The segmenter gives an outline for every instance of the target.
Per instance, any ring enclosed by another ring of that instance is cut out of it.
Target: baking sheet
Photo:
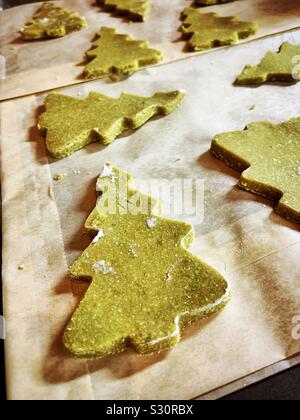
[[[265,379],[266,378],[277,374],[285,370],[290,369],[300,363],[300,355],[298,355],[285,360],[274,364],[259,371],[231,383],[199,397],[195,400],[212,400],[221,398],[254,384]]]
[[[1,103],[3,220],[3,276],[5,311],[7,329],[6,362],[9,399],[188,399],[198,397],[213,398],[235,389],[235,381],[256,380],[268,375],[266,368],[296,356],[300,351],[300,342],[293,333],[295,316],[300,315],[299,269],[300,234],[298,226],[288,222],[274,213],[269,202],[237,188],[237,175],[208,153],[211,139],[215,133],[243,128],[249,122],[259,120],[278,122],[299,115],[299,84],[288,86],[265,85],[259,88],[233,87],[232,82],[245,64],[255,62],[268,50],[277,49],[284,40],[300,42],[300,31],[290,33],[227,49],[139,72],[121,84],[106,84],[96,81],[67,88],[61,92],[82,97],[94,90],[116,97],[123,91],[149,96],[158,90],[183,89],[188,93],[182,107],[170,116],[152,121],[133,133],[128,133],[107,147],[95,143],[63,160],[55,161],[47,157],[43,140],[35,129],[37,113],[44,100],[44,94]],[[223,312],[186,330],[183,341],[172,351],[151,357],[141,357],[130,352],[96,361],[73,360],[63,348],[61,341],[62,332],[86,288],[85,283],[71,283],[66,270],[91,240],[81,231],[84,221],[95,204],[95,183],[104,161],[111,161],[141,179],[157,178],[161,179],[190,178],[203,180],[205,188],[204,222],[196,225],[196,239],[190,250],[221,271],[231,284],[233,294],[231,302]],[[61,182],[52,182],[52,176],[61,173],[68,174]],[[17,269],[19,264],[25,264],[23,272]]]
[[[117,17],[113,14],[105,12],[92,0],[65,0],[56,2],[76,11],[87,18],[89,24],[87,28],[59,39],[28,42],[21,39],[18,34],[19,29],[23,27],[25,21],[32,16],[39,6],[39,3],[20,6],[3,11],[0,15],[0,25],[1,53],[5,61],[6,79],[0,82],[0,100],[17,97],[82,82],[83,61],[84,53],[91,47],[91,43],[95,35],[103,25],[114,27],[122,33],[129,33],[137,39],[147,39],[153,47],[162,51],[165,56],[165,63],[195,55],[185,52],[186,41],[182,40],[179,28],[181,24],[180,15],[184,8],[191,5],[192,0],[151,0],[151,7],[148,20],[144,23],[134,23],[124,18]],[[217,11],[226,16],[236,15],[242,20],[253,20],[259,22],[260,30],[256,35],[245,40],[243,42],[299,27],[300,9],[300,4],[298,0],[242,0],[201,9],[205,13],[211,11]],[[108,83],[104,79],[102,83]]]

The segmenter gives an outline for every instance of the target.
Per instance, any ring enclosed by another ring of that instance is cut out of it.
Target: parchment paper
[[[294,319],[300,312],[299,250],[300,242],[299,226],[288,222],[274,213],[269,202],[237,188],[237,175],[208,153],[211,139],[216,133],[243,128],[247,122],[259,120],[278,122],[299,115],[299,85],[283,86],[266,85],[256,89],[235,87],[231,83],[245,64],[254,62],[268,50],[278,48],[282,41],[300,42],[300,31],[297,31],[174,63],[141,71],[121,84],[103,84],[100,80],[63,89],[64,93],[83,96],[93,89],[117,97],[123,90],[148,96],[158,90],[185,89],[188,95],[181,108],[168,117],[153,120],[138,130],[123,136],[107,147],[95,143],[65,159],[57,161],[47,158],[43,140],[35,128],[38,107],[43,104],[45,94],[1,103],[3,223],[3,275],[5,314],[7,327],[6,358],[8,398],[15,399],[166,399],[215,398],[251,381],[260,379],[299,360],[300,340],[296,340]],[[61,335],[87,285],[71,282],[67,274],[68,266],[91,241],[82,231],[84,221],[95,204],[95,183],[104,161],[111,161],[139,178],[199,178],[205,182],[205,221],[196,227],[196,238],[191,251],[221,271],[232,285],[232,301],[223,312],[186,330],[183,341],[170,352],[150,357],[140,357],[131,352],[92,362],[74,360],[62,347]],[[61,182],[52,182],[52,176],[59,173],[68,174]],[[19,263],[26,265],[23,271],[18,270]],[[254,103],[257,109],[249,111]]]
[[[130,33],[137,39],[147,39],[152,46],[164,52],[165,56],[165,63],[194,55],[185,51],[186,42],[182,40],[179,28],[181,24],[180,15],[184,8],[191,5],[192,0],[151,0],[151,8],[148,20],[144,23],[134,23],[103,11],[93,0],[66,0],[56,2],[77,11],[86,17],[89,23],[87,28],[59,39],[28,42],[20,39],[18,32],[23,26],[25,21],[32,16],[39,6],[39,2],[6,10],[0,14],[0,22],[1,54],[5,57],[7,79],[0,81],[0,100],[22,96],[82,82],[83,61],[84,53],[91,47],[91,43],[95,35],[103,25],[114,27],[123,33]],[[241,0],[230,3],[206,8],[202,8],[203,12],[217,11],[226,16],[236,15],[243,20],[253,20],[259,22],[260,30],[256,35],[243,41],[243,42],[299,27],[300,9],[300,4],[298,0]],[[107,83],[106,79],[101,83]]]

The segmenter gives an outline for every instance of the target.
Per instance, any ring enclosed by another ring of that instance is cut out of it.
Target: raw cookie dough
[[[84,69],[84,77],[91,79],[111,75],[118,78],[132,74],[140,68],[160,63],[163,59],[163,54],[157,50],[149,48],[149,44],[146,40],[140,41],[135,41],[130,35],[118,34],[115,29],[111,28],[103,27],[98,34],[99,38],[92,44],[93,49],[86,53],[87,59],[92,60]]]
[[[247,126],[245,130],[217,135],[213,140],[211,150],[214,155],[229,166],[242,173],[239,183],[240,187],[273,200],[277,204],[275,210],[284,217],[300,224],[300,117],[276,125],[266,122],[253,123]]]
[[[191,225],[158,216],[156,210],[158,203],[153,199],[137,191],[131,186],[132,178],[126,173],[107,164],[97,183],[97,191],[103,193],[93,214],[88,220],[86,226],[94,229],[95,239],[76,261],[71,268],[71,274],[76,277],[92,278],[92,283],[65,331],[64,336],[64,345],[76,357],[95,358],[122,352],[131,346],[137,353],[145,355],[169,349],[180,341],[182,330],[189,325],[222,309],[230,298],[227,282],[220,274],[187,251],[194,238],[194,232]]]
[[[147,16],[149,8],[149,0],[96,0],[99,4],[104,6],[108,11],[115,11],[123,15],[123,14],[127,16],[132,20],[144,21]]]
[[[230,45],[236,43],[241,39],[244,39],[255,34],[258,30],[258,25],[254,22],[244,22],[238,21],[237,17],[223,17],[216,13],[201,13],[198,9],[190,8],[186,8],[183,12],[184,21],[181,27],[184,37],[188,38],[188,46],[193,51],[201,51],[225,45]]]
[[[166,115],[174,111],[181,103],[186,93],[178,91],[172,92],[158,92],[151,97],[143,97],[122,93],[119,98],[112,98],[96,92],[90,92],[87,98],[81,99],[56,93],[51,93],[46,97],[45,104],[46,111],[39,117],[38,126],[39,130],[46,135],[46,146],[51,155],[57,158],[65,157],[84,147],[91,142],[100,141],[105,144],[111,143],[118,135],[127,130],[138,128],[155,115]]]
[[[69,11],[68,9],[57,6],[53,3],[45,2],[33,16],[32,20],[28,21],[20,32],[22,37],[26,40],[32,40],[46,38],[55,38],[62,37],[71,32],[80,30],[82,28],[87,26],[86,19],[80,16],[77,12]]]
[[[256,66],[247,65],[241,74],[236,80],[236,84],[241,85],[262,84],[268,82],[296,82],[300,80],[300,45],[293,45],[287,42],[286,42],[281,45],[279,52],[275,53],[273,52],[268,52],[260,63]]]

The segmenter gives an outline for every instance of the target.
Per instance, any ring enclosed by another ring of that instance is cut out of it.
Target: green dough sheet
[[[68,156],[92,142],[99,141],[105,144],[109,144],[119,135],[126,130],[138,128],[155,115],[168,115],[180,106],[186,93],[178,91],[171,92],[157,92],[151,97],[142,97],[124,93],[118,98],[113,98],[91,91],[87,98],[81,99],[57,93],[51,93],[46,97],[45,104],[46,111],[39,116],[38,127],[42,134],[46,134],[46,145],[49,152],[53,157],[60,158]]]
[[[255,34],[258,30],[258,25],[254,22],[241,22],[235,16],[223,17],[216,13],[201,13],[198,9],[190,8],[186,8],[183,12],[184,21],[181,27],[184,37],[188,38],[188,46],[193,51],[200,51],[222,46],[234,44],[243,39]]]
[[[248,125],[244,131],[231,132],[218,135],[213,139],[211,150],[214,155],[229,166],[242,173],[239,183],[240,187],[270,199],[276,203],[276,211],[283,217],[300,224],[300,117],[276,125],[266,122],[259,122]]]
[[[26,40],[33,40],[47,38],[57,38],[62,37],[71,32],[80,30],[82,28],[87,26],[87,21],[76,12],[70,11],[65,8],[57,6],[53,3],[45,2],[33,16],[32,20],[28,21],[20,32],[22,37]]]
[[[299,67],[300,59],[300,45],[294,45],[286,42],[281,45],[279,52],[276,53],[272,52],[268,52],[262,60],[260,64],[256,66],[247,65],[241,74],[236,80],[236,84],[241,85],[245,85],[262,84],[268,82],[286,82],[290,83],[299,81],[300,77],[300,65]]]
[[[226,3],[234,1],[235,0],[195,0],[197,5],[204,6],[208,6],[213,5]]]
[[[123,76],[127,76],[138,70],[139,68],[160,63],[163,59],[163,55],[160,51],[150,48],[147,40],[138,41],[134,40],[130,35],[118,34],[114,28],[102,27],[98,34],[98,38],[92,45],[92,49],[86,53],[86,58],[91,61],[87,64],[84,70],[84,76],[89,79],[93,79],[107,75],[110,75],[118,79]]]
[[[104,6],[108,11],[114,11],[120,14],[128,16],[128,18],[132,20],[143,21],[147,18],[148,13],[149,9],[149,0],[96,0],[99,4]]]
[[[64,345],[75,357],[90,358],[97,358],[121,352],[132,347],[138,354],[146,355],[170,349],[180,341],[182,330],[189,325],[223,309],[230,297],[227,282],[218,272],[187,251],[194,238],[194,232],[191,225],[161,217],[158,212],[159,204],[156,200],[135,190],[132,185],[132,178],[126,173],[107,163],[97,183],[97,191],[103,192],[96,207],[85,226],[96,235],[90,246],[80,255],[71,268],[71,274],[76,278],[88,278],[93,280],[64,333]]]

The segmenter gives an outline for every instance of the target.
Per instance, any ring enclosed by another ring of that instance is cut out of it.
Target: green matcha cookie
[[[221,4],[233,1],[235,0],[196,0],[196,4],[200,5],[201,6],[207,6],[212,5]]]
[[[188,46],[193,51],[200,51],[209,49],[220,46],[233,44],[256,33],[258,29],[258,25],[254,22],[241,22],[235,17],[222,17],[216,13],[201,13],[198,9],[190,8],[186,8],[183,13],[184,22],[181,27],[184,37],[188,38]]]
[[[145,355],[169,349],[180,341],[182,331],[185,327],[222,309],[229,299],[228,284],[220,274],[187,251],[194,238],[194,233],[191,225],[158,216],[155,210],[159,203],[131,187],[132,179],[129,175],[107,164],[97,183],[97,191],[103,193],[93,214],[88,220],[86,226],[94,231],[95,237],[92,243],[75,262],[71,268],[71,274],[77,278],[82,277],[92,279],[92,283],[65,331],[64,336],[64,345],[75,357],[96,358],[121,352],[130,347],[138,353]]]
[[[296,82],[300,80],[300,45],[293,45],[286,42],[282,44],[278,53],[270,52],[267,53],[259,65],[255,66],[247,65],[240,76],[236,79],[236,84],[241,85],[262,84],[268,82]],[[297,57],[299,58],[297,63]]]
[[[52,3],[45,2],[33,16],[32,20],[28,21],[20,32],[22,37],[27,40],[32,40],[46,38],[55,38],[62,37],[71,32],[79,30],[87,25],[86,19],[80,16],[78,13],[70,11],[68,9],[56,6]]]
[[[127,15],[130,19],[134,20],[143,21],[146,19],[148,13],[149,7],[149,0],[97,0],[97,2],[105,7],[109,11],[118,12],[116,13]]]
[[[115,29],[111,28],[103,27],[98,34],[99,38],[92,45],[93,49],[86,53],[87,59],[92,60],[84,69],[84,76],[91,79],[101,77],[109,74],[117,78],[129,75],[133,73],[142,67],[159,63],[163,60],[163,55],[160,51],[149,48],[148,41],[136,41],[129,35],[117,34]]]
[[[51,155],[57,158],[65,157],[82,148],[92,142],[99,141],[105,144],[111,143],[119,135],[126,130],[138,128],[155,115],[166,115],[174,111],[181,103],[185,95],[183,92],[177,91],[172,92],[159,92],[151,97],[141,97],[124,93],[117,99],[109,97],[99,93],[91,92],[86,99],[80,99],[56,93],[52,93],[47,96],[45,102],[46,111],[39,117],[38,126],[42,133],[46,133],[46,146]]]
[[[253,123],[247,126],[245,130],[217,135],[213,140],[211,150],[214,155],[229,166],[242,173],[239,183],[240,187],[270,199],[278,203],[275,210],[284,217],[300,224],[300,117],[277,125],[266,122]]]

